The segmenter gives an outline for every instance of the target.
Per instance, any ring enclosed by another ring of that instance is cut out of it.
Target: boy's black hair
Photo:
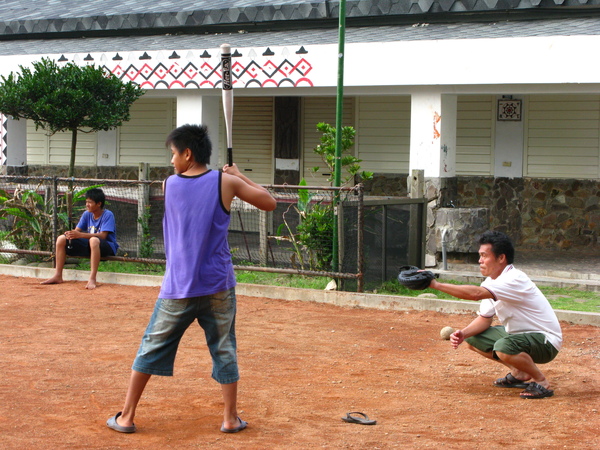
[[[480,245],[487,244],[491,244],[493,253],[498,257],[502,254],[506,255],[507,264],[513,264],[515,251],[511,239],[504,233],[497,231],[486,231],[480,236],[479,243]]]
[[[105,195],[102,189],[98,188],[92,188],[86,192],[86,199],[90,199],[95,202],[101,204],[101,209],[103,209],[105,205]]]
[[[210,158],[212,150],[212,145],[205,125],[197,125],[187,124],[174,129],[168,136],[165,143],[167,148],[174,147],[179,153],[183,153],[187,147],[191,150],[195,161],[201,164],[208,165],[210,162]]]

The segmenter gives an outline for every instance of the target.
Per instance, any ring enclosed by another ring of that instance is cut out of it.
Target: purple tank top
[[[191,177],[180,175],[170,176],[165,183],[165,210],[163,220],[163,229],[166,258],[166,270],[159,297],[167,299],[180,299],[214,294],[234,287],[236,283],[227,237],[230,215],[223,205],[221,195],[221,172],[209,170],[198,176]]]

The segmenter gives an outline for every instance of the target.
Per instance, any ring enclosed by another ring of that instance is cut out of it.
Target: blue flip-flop
[[[345,417],[342,417],[342,420],[349,423],[353,423],[365,425],[374,425],[378,422],[376,420],[372,420],[365,414],[361,412],[348,412]]]
[[[240,420],[240,425],[237,427],[231,429],[225,428],[224,423],[222,425],[220,431],[226,433],[236,433],[246,428],[248,424],[245,421],[238,417],[239,422]]]
[[[134,423],[132,426],[123,426],[118,424],[117,419],[119,417],[122,415],[122,412],[118,412],[116,415],[108,419],[106,423],[108,427],[118,432],[125,433],[132,433],[136,432],[136,427]]]

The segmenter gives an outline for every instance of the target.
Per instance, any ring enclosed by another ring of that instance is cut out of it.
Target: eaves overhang
[[[302,29],[337,28],[339,19],[339,1],[317,1],[279,0],[270,2],[246,0],[200,1],[157,1],[131,0],[76,1],[4,0],[0,9],[0,40],[35,39],[65,39],[87,37],[103,37],[168,34],[201,34],[278,31]],[[404,25],[414,23],[437,23],[545,19],[567,17],[586,17],[600,13],[600,0],[355,0],[346,2],[346,22],[349,27]]]

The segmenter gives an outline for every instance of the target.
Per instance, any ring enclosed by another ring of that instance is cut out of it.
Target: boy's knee
[[[95,237],[93,237],[89,239],[89,242],[90,248],[98,248],[100,244],[100,242],[99,238]]]
[[[63,245],[65,244],[67,240],[65,235],[63,234],[62,234],[58,236],[56,242],[57,245]]]

